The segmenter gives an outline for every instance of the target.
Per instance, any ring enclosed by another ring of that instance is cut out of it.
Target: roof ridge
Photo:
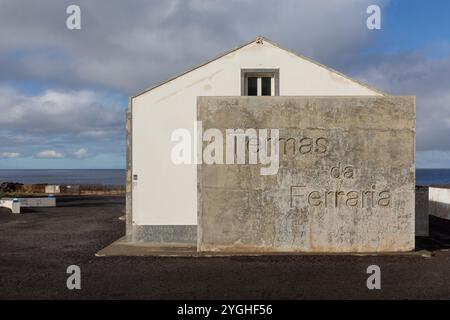
[[[163,85],[184,75],[202,67],[223,57],[229,54],[249,45],[253,43],[257,43],[261,44],[265,41],[278,48],[282,50],[290,53],[300,58],[308,61],[320,67],[324,68],[341,76],[370,90],[371,90],[384,96],[388,95],[386,93],[371,86],[363,82],[359,81],[315,60],[298,53],[286,48],[271,40],[266,37],[262,36],[258,36],[252,40],[231,49],[203,63],[190,68],[183,72],[167,79],[152,86],[140,91],[136,94],[130,96],[131,99],[141,95]]]

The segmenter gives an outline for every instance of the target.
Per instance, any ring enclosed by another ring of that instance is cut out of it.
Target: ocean
[[[90,184],[113,185],[125,185],[125,170],[119,169],[81,169],[63,170],[59,169],[49,170],[38,169],[40,170],[29,169],[27,170],[0,170],[0,182],[17,182],[27,184],[39,184],[41,183],[67,185],[72,184]]]
[[[53,170],[33,170],[0,170],[0,182],[17,182],[27,184],[37,184],[41,183],[56,184],[91,184],[114,185],[125,185],[125,170],[119,169],[94,169],[84,170],[86,169],[61,170],[57,169]],[[450,169],[416,169],[416,185],[450,185]]]
[[[416,169],[416,185],[422,185],[426,186],[433,185],[450,185],[450,169]]]

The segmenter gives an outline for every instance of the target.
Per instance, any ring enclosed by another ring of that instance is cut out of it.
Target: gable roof
[[[202,67],[225,56],[251,44],[256,42],[257,43],[267,42],[276,47],[282,50],[290,53],[298,57],[334,73],[335,73],[347,79],[368,89],[385,96],[387,95],[386,93],[358,80],[356,80],[344,74],[316,61],[312,59],[285,48],[274,42],[273,41],[262,36],[259,36],[255,39],[247,42],[215,57],[201,64],[187,70],[181,73],[171,77],[166,80],[159,83],[141,91],[134,95],[129,98],[132,99],[154,89],[163,85],[184,75]]]

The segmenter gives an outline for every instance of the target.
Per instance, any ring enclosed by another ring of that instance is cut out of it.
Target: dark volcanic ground
[[[14,215],[5,209],[0,209],[0,299],[59,299],[90,298],[111,299],[123,298],[154,299],[320,299],[326,298],[341,299],[353,298],[358,299],[418,299],[429,298],[450,299],[450,222],[432,217],[430,221],[433,240],[419,240],[419,248],[432,251],[431,258],[419,255],[371,256],[337,256],[327,255],[191,258],[145,257],[94,257],[95,253],[124,234],[124,222],[118,219],[124,213],[124,197],[91,196],[87,197],[58,197],[56,208],[41,208],[29,211],[22,215]],[[82,289],[70,291],[66,287],[66,268],[71,264],[80,265],[82,274]],[[366,267],[375,263],[381,267],[382,290],[367,290],[366,285]]]

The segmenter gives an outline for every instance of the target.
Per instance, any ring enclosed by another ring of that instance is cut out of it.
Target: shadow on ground
[[[416,250],[423,250],[434,251],[446,249],[450,249],[450,221],[448,220],[432,216],[429,216],[429,226],[430,230],[429,237],[416,237]]]

